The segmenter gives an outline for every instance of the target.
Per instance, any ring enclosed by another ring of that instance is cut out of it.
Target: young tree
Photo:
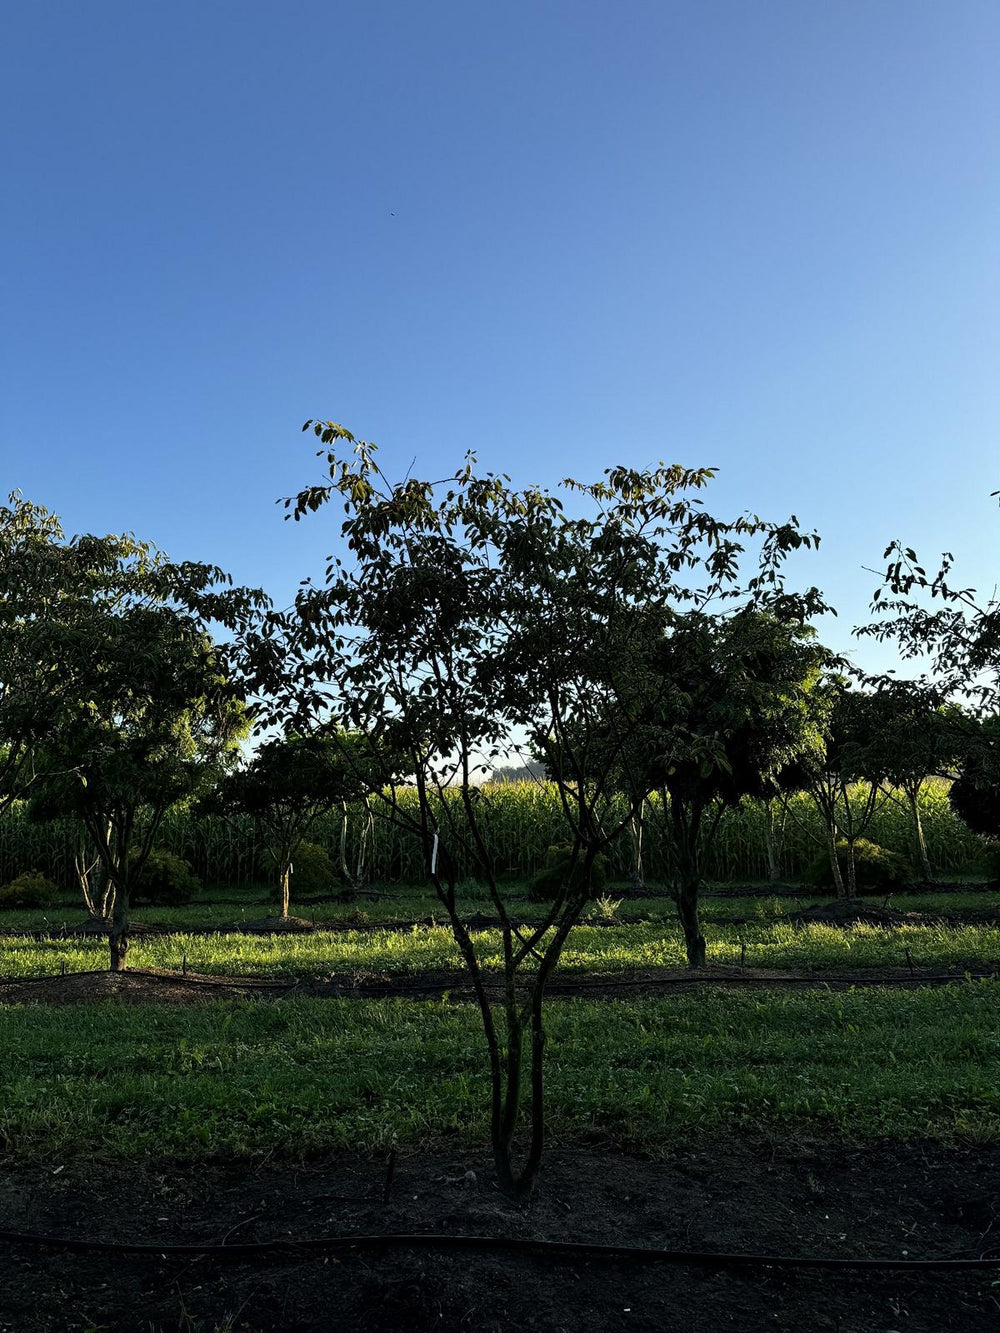
[[[871,729],[858,760],[859,769],[870,784],[881,789],[885,796],[905,808],[910,815],[917,861],[924,883],[932,883],[933,874],[921,817],[920,799],[927,782],[934,777],[951,777],[969,737],[971,722],[957,706],[940,704],[916,683],[901,682],[886,683],[871,697]]]
[[[783,769],[822,751],[819,715],[813,698],[828,654],[802,620],[748,607],[730,616],[691,611],[675,618],[655,652],[655,670],[671,688],[663,693],[660,710],[650,712],[634,741],[644,749],[648,784],[661,793],[659,808],[665,823],[665,840],[672,867],[672,888],[685,937],[688,962],[692,968],[706,965],[706,946],[698,918],[702,860],[712,841],[723,809],[749,796],[764,800],[773,794]]]
[[[245,812],[258,819],[268,836],[278,878],[282,919],[288,921],[292,872],[295,853],[317,819],[339,805],[346,821],[346,802],[366,798],[371,785],[381,783],[381,766],[373,763],[360,736],[318,735],[275,738],[263,743],[244,767],[225,776],[202,806],[202,812]]]
[[[394,486],[380,471],[373,448],[332,422],[306,423],[323,443],[329,479],[286,502],[296,520],[334,500],[343,505],[342,553],[330,561],[324,586],[303,585],[292,614],[274,617],[269,632],[246,638],[246,670],[258,689],[274,697],[273,714],[296,731],[325,716],[405,759],[405,772],[417,801],[403,801],[397,774],[373,795],[373,809],[421,840],[428,874],[448,918],[479,1004],[491,1071],[491,1136],[499,1182],[512,1195],[532,1188],[543,1147],[544,993],[568,935],[587,902],[594,860],[635,814],[646,793],[644,775],[622,768],[632,733],[670,684],[650,668],[667,606],[735,591],[744,538],[760,537],[760,566],[747,588],[750,598],[781,599],[779,567],[787,550],[813,542],[792,523],[775,526],[748,515],[726,524],[703,511],[694,494],[713,474],[669,466],[645,473],[617,467],[594,485],[565,484],[583,515],[567,516],[558,494],[536,488],[514,490],[506,477],[477,473],[473,460],[439,483],[411,477]],[[491,794],[477,779],[525,739],[545,760],[558,790],[572,851],[564,880],[540,923],[521,928],[512,917],[485,825]],[[462,868],[487,887],[500,923],[503,975],[491,977],[463,920],[458,887]],[[529,1094],[527,1144],[519,1166],[516,1145],[525,1075]],[[706,583],[695,592],[690,585],[700,572]]]
[[[851,689],[846,676],[829,674],[816,693],[817,702],[823,711],[822,744],[791,765],[780,779],[786,810],[812,838],[823,843],[829,855],[831,874],[838,899],[855,900],[857,887],[855,847],[890,796],[884,787],[886,768],[880,744],[882,721],[879,696]],[[799,820],[787,796],[794,790],[805,790],[822,819],[823,833],[821,838]]]
[[[262,593],[233,586],[229,577],[216,567],[190,562],[173,564],[152,547],[129,536],[79,536],[67,542],[52,530],[34,564],[33,578],[3,628],[5,641],[16,648],[17,698],[31,701],[32,720],[23,742],[32,767],[31,797],[80,818],[115,897],[109,935],[112,970],[124,968],[128,949],[130,883],[141,871],[167,808],[192,794],[235,757],[236,741],[247,731],[246,711],[223,650],[209,635],[212,624],[241,629],[267,603]]]
[[[0,506],[0,813],[30,788],[44,717],[43,703],[62,685],[45,653],[36,651],[40,640],[44,642],[48,619],[62,599],[60,580],[53,577],[53,569],[62,559],[63,532],[56,516],[13,493],[7,506]]]

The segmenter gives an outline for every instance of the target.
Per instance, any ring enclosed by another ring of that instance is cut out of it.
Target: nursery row
[[[744,883],[767,881],[775,866],[783,879],[806,879],[815,863],[823,864],[825,841],[822,820],[808,795],[796,794],[784,808],[747,799],[722,813],[717,832],[705,854],[703,874],[712,881]],[[531,877],[542,867],[548,847],[566,841],[566,825],[555,786],[544,782],[487,784],[476,791],[476,804],[491,850],[503,874],[515,878]],[[240,886],[275,875],[267,837],[258,822],[247,816],[197,818],[184,808],[168,811],[157,838],[160,846],[187,861],[197,876],[207,883]],[[66,889],[74,883],[74,858],[79,846],[80,826],[72,820],[31,821],[20,807],[0,816],[0,885],[28,869],[37,869]],[[372,825],[358,804],[348,807],[345,859],[353,874],[364,839],[364,876],[371,881],[416,883],[427,879],[418,840],[377,817]],[[923,784],[919,812],[934,873],[992,876],[991,849],[956,817],[948,804],[946,783],[934,779]],[[913,861],[915,852],[912,814],[905,801],[884,798],[864,837]],[[661,798],[654,796],[646,803],[642,842],[642,869],[648,882],[662,882],[668,872],[670,847]],[[326,850],[334,867],[340,864],[342,817],[336,811],[318,820],[308,837]],[[608,851],[610,878],[630,882],[635,868],[634,840],[624,832]],[[461,834],[465,818],[458,792],[442,798],[438,821],[446,838],[451,827]],[[294,881],[293,894],[325,887],[303,862]],[[461,864],[460,835],[451,843],[462,871],[472,872]]]

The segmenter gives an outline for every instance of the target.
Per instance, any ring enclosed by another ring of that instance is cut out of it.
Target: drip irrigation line
[[[277,979],[178,975],[133,968],[116,973],[101,969],[30,976],[0,976],[0,985],[29,986],[75,977],[121,977],[144,978],[191,989],[239,989],[251,991],[290,993],[298,989],[315,998],[387,998],[417,994],[459,996],[472,990],[472,983],[462,974],[451,983],[372,981],[347,982],[341,989],[330,983],[304,977],[293,981]],[[811,987],[818,990],[900,986],[913,989],[926,985],[944,985],[998,979],[1000,968],[983,971],[939,974],[907,974],[888,977],[793,974],[779,977],[760,977],[751,975],[689,976],[634,978],[586,978],[551,982],[546,989],[547,996],[572,995],[589,990],[615,991],[633,988],[710,987],[777,989],[784,987]],[[502,988],[502,977],[483,979],[487,990]]]
[[[296,1254],[337,1250],[411,1248],[474,1251],[506,1250],[570,1262],[584,1258],[711,1268],[774,1268],[880,1272],[964,1271],[1000,1269],[1000,1257],[917,1259],[890,1259],[842,1257],[823,1257],[673,1250],[589,1242],[439,1233],[394,1233],[345,1235],[226,1244],[164,1244],[76,1239],[0,1228],[0,1241],[18,1245],[51,1248],[71,1252],[165,1257],[250,1258],[268,1254]]]

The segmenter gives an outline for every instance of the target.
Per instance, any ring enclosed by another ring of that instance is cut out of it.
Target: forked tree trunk
[[[828,823],[827,834],[827,843],[833,881],[837,898],[842,899],[846,896],[844,882],[837,853],[836,840],[836,830],[834,825]]]
[[[632,856],[632,887],[634,892],[642,892],[645,887],[643,856],[643,846],[644,824],[641,805],[639,810],[633,814],[629,822],[629,828]]]
[[[919,799],[920,783],[914,788],[908,788],[907,792],[912,812],[916,843],[923,881],[927,885],[932,882],[932,870],[925,838],[919,806]]]

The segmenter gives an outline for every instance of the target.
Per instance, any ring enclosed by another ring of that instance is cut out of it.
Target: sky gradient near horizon
[[[898,535],[931,561],[952,549],[962,582],[990,590],[996,582],[1000,332],[1000,8],[991,0],[873,0],[808,6],[796,0],[515,0],[507,4],[231,0],[34,0],[6,11],[2,79],[5,194],[0,482],[57,511],[70,531],[134,531],[179,558],[207,558],[285,603],[333,545],[333,513],[286,525],[273,501],[321,477],[305,417],[333,418],[380,445],[386,471],[450,472],[468,450],[521,483],[596,478],[606,466],[674,461],[721,469],[705,499],[712,510],[797,517],[824,536],[820,552],[795,561],[794,579],[821,585],[841,614],[826,636],[840,649],[865,613],[884,545]]]

